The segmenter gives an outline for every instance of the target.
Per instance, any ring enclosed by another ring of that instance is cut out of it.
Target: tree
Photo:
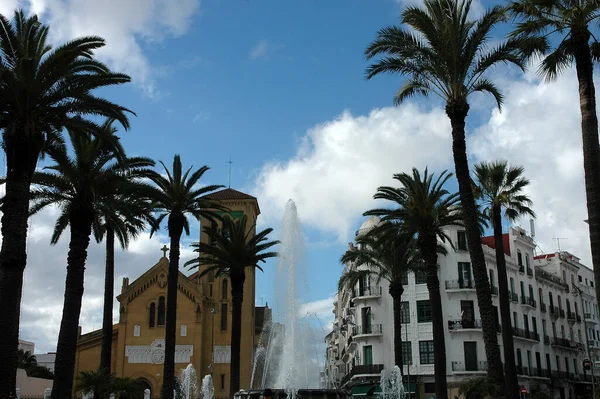
[[[402,355],[401,314],[401,302],[404,291],[403,280],[409,270],[416,270],[420,264],[420,258],[414,238],[397,229],[402,229],[400,224],[385,222],[382,227],[373,229],[357,238],[358,249],[347,251],[341,258],[341,262],[346,264],[351,263],[355,264],[357,268],[351,268],[341,276],[338,285],[340,291],[344,286],[352,289],[362,280],[373,277],[379,282],[381,279],[389,281],[389,293],[392,298],[394,321],[394,362],[402,371],[403,363]]]
[[[183,172],[180,156],[175,154],[171,171],[161,161],[166,177],[155,172],[148,176],[156,187],[148,187],[146,191],[139,192],[149,198],[157,215],[156,222],[152,228],[151,235],[157,231],[163,220],[167,217],[167,228],[170,239],[169,266],[167,284],[165,347],[165,356],[163,374],[162,399],[172,399],[175,386],[175,351],[176,329],[177,293],[180,253],[180,240],[184,230],[187,236],[190,233],[188,215],[198,220],[203,216],[210,219],[214,217],[214,210],[223,209],[217,203],[201,197],[223,186],[213,185],[200,187],[200,179],[209,169],[206,165],[194,171],[192,166]]]
[[[529,185],[529,181],[523,177],[524,168],[520,167],[509,167],[507,161],[499,161],[495,162],[482,162],[476,165],[474,171],[476,182],[475,191],[484,209],[484,213],[490,221],[494,231],[495,253],[498,276],[500,313],[502,327],[502,333],[507,389],[510,397],[518,398],[520,394],[514,355],[513,333],[508,326],[512,326],[510,306],[508,281],[507,276],[502,224],[502,210],[507,220],[513,221],[522,216],[536,216],[530,207],[532,203],[528,196],[523,194],[523,190]]]
[[[117,377],[104,368],[97,371],[82,371],[76,378],[75,391],[85,394],[89,394],[93,393],[95,398],[104,399],[108,399],[111,393],[115,393],[115,399],[135,399],[143,396],[143,385],[137,380],[126,377]]]
[[[418,170],[414,168],[411,175],[405,173],[395,174],[393,178],[401,184],[398,188],[387,186],[379,187],[373,198],[394,202],[396,208],[379,208],[368,211],[363,215],[372,215],[381,217],[384,222],[395,222],[402,225],[403,230],[410,236],[415,237],[417,245],[425,264],[432,317],[433,328],[434,358],[434,370],[436,394],[436,398],[447,399],[446,366],[446,354],[444,336],[444,320],[438,274],[438,253],[445,253],[444,247],[438,245],[438,241],[452,243],[445,230],[448,227],[462,224],[463,216],[458,194],[451,194],[443,187],[453,174],[443,171],[437,178],[426,169],[422,177]]]
[[[592,32],[593,27],[597,28],[600,17],[598,0],[517,0],[510,3],[509,9],[514,16],[521,18],[511,34],[523,43],[521,48],[525,56],[545,56],[537,72],[547,81],[553,81],[574,62],[578,81],[580,104],[585,183],[592,262],[596,281],[600,281],[600,172],[598,166],[600,162],[600,145],[598,135],[598,122],[593,75],[593,62],[600,60],[600,44]],[[600,300],[600,286],[596,285],[596,295]]]
[[[222,275],[228,276],[231,282],[232,310],[230,386],[230,396],[240,390],[240,365],[242,308],[245,281],[247,268],[253,268],[263,271],[259,263],[264,263],[267,259],[279,256],[277,252],[264,252],[280,242],[278,241],[269,241],[268,236],[274,229],[268,228],[254,234],[255,226],[248,226],[248,217],[244,215],[235,220],[230,215],[225,215],[222,219],[223,229],[213,226],[204,226],[203,229],[212,244],[198,242],[191,245],[200,256],[189,261],[185,265],[194,268],[207,267],[199,274],[202,276],[215,271],[217,276]]]
[[[95,129],[95,125],[80,116],[99,115],[112,117],[119,121],[125,128],[129,127],[126,109],[93,94],[94,89],[130,82],[127,75],[114,73],[94,58],[94,51],[104,46],[104,39],[97,37],[86,37],[75,39],[53,49],[47,42],[49,28],[40,23],[36,15],[27,16],[21,11],[16,11],[12,22],[0,14],[0,130],[2,134],[2,146],[6,154],[7,170],[5,195],[2,205],[1,233],[3,238],[0,253],[0,306],[3,310],[5,326],[0,331],[0,397],[15,396],[18,335],[24,269],[26,265],[26,242],[31,180],[39,157],[44,153],[46,144],[59,137],[64,128],[78,128]]]
[[[468,399],[484,399],[489,397],[493,397],[501,392],[496,384],[495,384],[494,380],[487,377],[477,377],[466,381],[460,384],[459,390],[459,394]]]
[[[27,370],[33,366],[37,365],[37,360],[35,355],[31,354],[31,352],[22,350],[23,349],[18,349],[18,366],[16,367]]]
[[[126,249],[131,238],[136,238],[147,225],[154,223],[152,207],[147,199],[140,196],[138,191],[140,179],[149,175],[151,171],[144,167],[137,167],[127,172],[124,176],[132,184],[124,184],[111,187],[113,193],[107,193],[100,209],[96,214],[93,230],[96,241],[100,242],[106,237],[105,286],[103,312],[102,337],[100,363],[100,367],[111,371],[111,362],[113,331],[114,270],[115,266],[115,236],[119,242],[121,248]],[[108,118],[102,126],[103,136],[113,136],[117,133],[113,125],[114,120]],[[146,158],[146,164],[154,167],[154,162]]]
[[[488,46],[490,34],[494,26],[505,19],[503,8],[498,6],[490,9],[474,21],[468,18],[472,0],[424,0],[424,7],[409,6],[402,12],[401,23],[407,25],[411,30],[398,26],[392,26],[381,29],[376,38],[366,49],[366,59],[379,58],[367,68],[367,79],[383,73],[399,74],[407,79],[395,96],[395,104],[399,104],[416,95],[438,95],[445,103],[445,111],[451,122],[453,155],[464,219],[464,223],[473,270],[477,298],[481,316],[489,376],[493,376],[499,386],[504,388],[504,379],[495,323],[495,316],[479,228],[477,210],[473,195],[466,149],[465,122],[469,109],[468,97],[475,92],[491,93],[500,109],[503,99],[500,89],[486,75],[490,68],[500,63],[512,63],[523,69],[525,61],[515,53],[520,43],[515,39],[510,39],[492,47]]]
[[[51,172],[36,172],[33,177],[34,187],[31,194],[32,204],[31,215],[51,205],[57,206],[60,210],[51,240],[51,244],[56,244],[67,227],[70,227],[70,238],[63,310],[56,353],[54,386],[52,392],[52,399],[71,397],[73,383],[78,326],[84,287],[84,274],[87,252],[94,222],[102,211],[107,199],[111,199],[116,187],[125,187],[131,183],[126,177],[126,173],[135,173],[136,168],[146,168],[152,165],[152,161],[145,158],[125,158],[125,163],[121,163],[113,151],[109,150],[104,140],[81,134],[70,132],[71,152],[64,143],[57,143],[48,153],[55,163],[45,168]],[[119,154],[123,154],[122,148],[117,144]]]

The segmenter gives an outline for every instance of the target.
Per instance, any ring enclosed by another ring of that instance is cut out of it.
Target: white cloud
[[[263,222],[273,224],[277,222],[288,199],[292,198],[297,204],[300,220],[324,232],[334,234],[341,243],[348,239],[352,221],[373,205],[372,197],[378,186],[393,184],[392,174],[409,170],[414,166],[421,168],[427,165],[435,171],[448,166],[451,159],[449,122],[442,109],[427,111],[410,103],[397,108],[376,109],[366,116],[355,116],[346,111],[334,119],[315,126],[306,134],[295,156],[288,161],[267,163],[260,172],[254,190],[261,202],[261,209],[265,210]]]
[[[331,325],[334,320],[333,308],[334,294],[326,298],[305,303],[300,305],[298,311],[298,317],[316,317],[323,328],[327,331],[331,329]]]
[[[260,40],[250,51],[248,57],[251,60],[267,59],[274,53],[283,48],[283,45],[275,44],[267,40]]]
[[[50,24],[50,37],[53,42],[60,43],[73,38],[88,35],[97,35],[106,39],[107,45],[98,52],[98,56],[109,63],[113,70],[130,74],[136,83],[151,97],[160,95],[154,79],[161,72],[155,70],[144,53],[141,43],[160,41],[166,37],[182,35],[188,30],[192,17],[199,7],[201,0],[107,0],[101,1],[61,0],[7,0],[3,0],[0,9],[6,15],[12,15],[12,11],[17,5],[38,14],[43,22]]]

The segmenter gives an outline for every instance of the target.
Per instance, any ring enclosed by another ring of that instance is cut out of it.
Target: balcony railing
[[[565,348],[575,350],[579,350],[583,349],[583,345],[573,340],[562,338],[553,337],[551,340],[551,345]]]
[[[569,285],[565,283],[562,279],[555,275],[551,273],[545,271],[539,267],[536,267],[536,276],[559,285],[566,291],[569,291],[570,289]]]
[[[445,283],[446,290],[450,290],[469,289],[474,289],[474,284],[472,280],[446,280]]]
[[[517,365],[516,367],[518,376],[519,375],[530,375],[529,373],[529,369],[528,367],[520,366],[522,365]]]
[[[361,297],[380,297],[382,294],[382,288],[383,287],[380,286],[376,287],[368,287],[361,289],[355,290],[354,293],[354,298]]]
[[[536,307],[536,301],[532,297],[522,296],[521,297],[521,304],[523,305],[530,306],[534,308]]]
[[[487,371],[487,361],[480,361],[471,363],[467,363],[462,361],[452,361],[451,366],[453,372],[475,372],[479,371],[483,372]]]
[[[570,311],[568,311],[567,314],[567,319],[570,321],[575,322],[576,320],[576,316],[574,312]]]
[[[450,331],[453,331],[465,329],[481,329],[482,327],[481,320],[472,320],[464,319],[462,320],[449,320],[448,323],[448,327]]]
[[[498,287],[494,286],[491,286],[491,291],[492,295],[493,295],[497,296],[498,294]]]
[[[514,292],[509,291],[509,299],[513,302],[518,303],[518,295]]]
[[[521,338],[539,341],[539,335],[538,333],[523,329],[514,327],[512,329],[513,332],[513,336]]]
[[[382,324],[367,324],[365,325],[353,326],[353,335],[378,334],[382,334]]]
[[[559,315],[561,318],[565,318],[565,311],[561,308],[559,306]]]
[[[530,376],[540,377],[544,377],[544,370],[540,368],[531,368],[530,371]]]
[[[545,303],[544,302],[540,302],[540,309],[542,313],[546,313],[547,311],[547,307]]]
[[[533,275],[533,270],[532,268],[528,266],[526,269],[527,271],[527,275],[532,277]]]
[[[521,264],[520,266],[519,264],[519,273],[520,273],[524,274],[525,272],[525,266]]]

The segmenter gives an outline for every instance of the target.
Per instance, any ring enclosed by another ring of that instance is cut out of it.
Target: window
[[[543,296],[543,292],[542,288],[539,288],[539,298],[540,304],[543,304],[544,303]]]
[[[532,318],[532,329],[534,334],[537,334],[538,330],[537,329],[537,321],[535,317],[533,315]]]
[[[402,357],[402,361],[403,365],[412,365],[412,349],[411,342],[407,342],[403,341],[401,347]]]
[[[470,263],[466,262],[458,262],[458,272],[459,286],[462,288],[472,288],[471,270]]]
[[[213,294],[213,284],[209,284],[209,297],[212,298]]]
[[[579,275],[578,278],[579,282],[582,282],[583,280],[581,275]],[[587,278],[586,280],[586,286],[587,284]]]
[[[561,297],[562,296],[558,295],[558,305],[559,309],[562,309],[562,304]]]
[[[427,282],[427,276],[425,271],[418,270],[416,271],[415,272],[415,284],[426,284]]]
[[[518,328],[518,317],[516,312],[513,312],[513,326],[514,328]]]
[[[431,341],[419,341],[420,363],[421,364],[433,364],[434,362],[434,347],[432,339]]]
[[[217,230],[217,224],[215,220],[211,221],[211,229],[213,230]],[[209,238],[209,243],[210,245],[214,245],[216,241],[212,238]]]
[[[567,373],[569,373],[570,372],[569,367],[569,358],[567,357],[565,357],[565,368]]]
[[[549,292],[549,305],[552,309],[554,306],[552,292]]]
[[[464,250],[464,251],[468,250],[467,245],[466,231],[458,231],[457,234],[458,241],[457,244],[459,250]]]
[[[518,266],[521,267],[523,266],[522,254],[520,250],[518,250],[517,253]]]
[[[431,322],[432,320],[432,315],[430,305],[430,301],[428,300],[423,300],[421,301],[417,301],[417,310],[418,322],[420,323]]]
[[[153,327],[155,326],[156,312],[156,305],[153,301],[150,305],[149,312],[149,327]]]
[[[489,278],[491,288],[496,286],[495,281],[494,271],[491,269],[489,269]]]
[[[222,282],[222,290],[221,288],[222,299],[225,300],[228,298],[228,281],[227,279],[223,279]]]
[[[372,346],[370,345],[363,347],[363,365],[372,365],[373,363],[373,361]]]
[[[573,363],[574,373],[577,374],[578,374],[577,359],[573,358],[572,361],[573,359]]]
[[[523,281],[520,282],[521,297],[525,297],[525,286]]]
[[[514,277],[513,279],[511,276],[510,281],[510,289],[511,293],[515,293]]]
[[[529,296],[532,301],[534,298],[534,290],[532,285],[530,283],[529,286]]]
[[[527,268],[531,267],[530,266],[530,263],[529,254],[525,254],[525,263]]]
[[[545,336],[549,335],[547,333],[547,329],[546,320],[542,319],[542,332],[544,336]]]
[[[400,320],[401,324],[406,324],[410,323],[410,311],[409,302],[407,301],[402,301],[400,304]]]
[[[160,326],[164,326],[165,324],[165,298],[166,297],[162,296],[159,299],[158,306],[157,325]]]
[[[221,331],[226,331],[227,329],[228,317],[227,306],[228,308],[227,303],[222,303],[221,306]]]
[[[180,335],[184,337],[187,336],[187,326],[186,324],[182,324],[180,328]]]
[[[220,376],[221,384],[221,391],[224,391],[225,389],[225,374],[221,374]]]
[[[551,361],[550,354],[546,354],[546,366],[548,370],[551,370]]]
[[[556,356],[556,363],[557,371],[560,371],[560,358],[557,354]]]
[[[133,336],[135,337],[139,337],[140,335],[140,325],[136,324],[135,326],[134,324],[133,331]]]
[[[563,270],[562,273],[563,279],[563,281],[566,285],[567,281],[566,274],[566,271]]]
[[[408,285],[408,272],[406,271],[404,271],[401,276],[401,284],[404,285]]]
[[[592,280],[590,280],[590,286],[593,287],[594,287],[594,281]]]

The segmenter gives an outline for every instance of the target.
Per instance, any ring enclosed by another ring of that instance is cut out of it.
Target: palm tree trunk
[[[175,360],[176,338],[177,298],[179,269],[180,248],[180,240],[183,229],[183,214],[178,214],[170,213],[168,225],[170,240],[169,265],[167,284],[166,316],[165,337],[165,355],[163,371],[163,378],[162,399],[173,399],[175,386]]]
[[[520,399],[519,385],[516,371],[514,343],[511,326],[511,319],[510,304],[507,273],[506,270],[506,261],[504,253],[504,246],[502,234],[502,230],[501,209],[493,206],[492,211],[494,231],[496,263],[497,267],[499,292],[500,316],[501,316],[504,362],[506,382],[506,398],[511,398]]]
[[[589,33],[583,37],[578,37],[574,35],[575,49],[574,55],[579,88],[584,167],[585,183],[592,262],[596,282],[600,281],[600,145],[598,135],[598,122],[596,110],[595,89],[593,79],[593,67],[589,45]],[[596,284],[596,297],[600,302],[600,284]]]
[[[0,398],[15,397],[18,341],[24,269],[26,265],[27,224],[29,207],[31,179],[35,169],[39,155],[39,148],[28,143],[15,139],[24,136],[21,131],[12,136],[5,132],[3,136],[7,161],[6,190],[2,207],[1,229],[2,237],[2,246],[0,252],[0,309],[2,309],[3,321],[0,331],[0,392]]]
[[[233,398],[234,394],[240,390],[240,368],[241,346],[241,331],[242,311],[243,295],[245,278],[245,274],[241,273],[241,274],[231,276],[232,310],[231,348],[230,381],[230,397]]]
[[[444,332],[444,322],[437,263],[437,241],[435,236],[431,237],[426,237],[422,239],[420,246],[426,264],[427,276],[427,286],[429,293],[430,304],[432,316],[433,337],[434,351],[434,371],[436,399],[448,399],[446,372],[446,356]]]
[[[392,298],[394,323],[394,363],[403,371],[402,346],[402,342],[401,303],[401,298],[404,291],[403,286],[401,282],[391,282],[389,288],[389,292]]]
[[[482,247],[476,206],[473,194],[466,149],[465,128],[465,120],[470,106],[464,101],[456,100],[447,102],[446,112],[450,119],[452,128],[453,150],[453,155],[461,202],[464,214],[464,222],[470,256],[472,265],[478,305],[482,322],[483,337],[488,365],[488,376],[493,379],[503,393],[505,383],[495,323],[496,319],[492,303],[490,286]]]
[[[88,248],[90,240],[92,221],[91,214],[87,211],[75,210],[71,212],[70,220],[71,236],[67,264],[67,271],[63,312],[58,340],[54,372],[55,376],[52,390],[51,399],[71,398],[72,394],[78,334],[79,320],[84,289],[84,274]]]
[[[114,231],[111,227],[107,227],[106,234],[106,253],[105,276],[105,285],[104,300],[103,319],[102,336],[101,353],[100,368],[108,370],[110,374],[111,368],[112,336],[113,316],[114,279],[114,259],[115,255],[114,248],[114,240],[115,238]]]

